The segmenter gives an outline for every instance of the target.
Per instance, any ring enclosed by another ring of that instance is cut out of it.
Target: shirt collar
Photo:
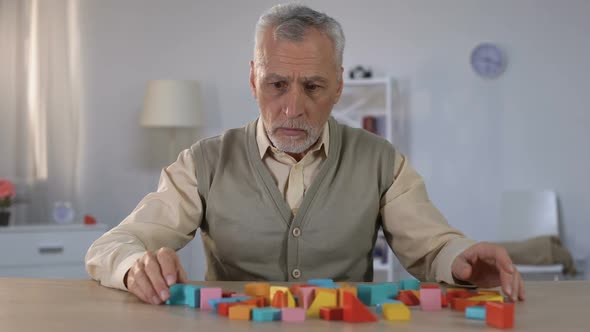
[[[273,145],[267,135],[262,121],[260,116],[257,121],[256,132],[256,139],[259,151],[260,156],[261,160],[265,155],[268,150],[274,149]],[[327,121],[324,127],[321,135],[318,142],[315,144],[309,152],[313,152],[317,151],[321,149],[327,157],[329,150],[329,125]]]

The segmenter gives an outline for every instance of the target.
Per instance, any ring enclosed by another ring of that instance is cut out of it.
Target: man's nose
[[[300,116],[304,111],[304,105],[303,101],[304,95],[303,97],[301,93],[298,88],[293,88],[289,93],[286,99],[284,107],[284,111],[287,118],[295,118]]]

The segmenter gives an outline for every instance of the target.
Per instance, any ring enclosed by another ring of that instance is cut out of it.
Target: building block
[[[420,284],[419,280],[415,279],[404,279],[400,281],[400,290],[419,290],[420,288]]]
[[[277,291],[282,291],[284,294],[287,300],[287,307],[295,307],[295,302],[293,296],[290,291],[288,287],[276,286],[271,286],[270,289],[270,299],[271,303],[273,303],[274,295],[275,295]]]
[[[229,297],[217,299],[210,299],[208,302],[212,308],[216,313],[218,310],[218,305],[221,303],[235,303],[245,301],[250,299],[252,297],[247,296],[245,297]]]
[[[486,324],[493,327],[503,329],[513,328],[514,324],[514,303],[508,303],[488,302],[485,304],[486,314]]]
[[[440,289],[440,286],[438,284],[428,283],[421,283],[420,285],[420,289]]]
[[[281,315],[282,321],[287,322],[304,322],[306,318],[306,310],[302,308],[283,308],[281,311]]]
[[[408,306],[416,306],[420,304],[420,301],[416,295],[410,290],[404,290],[400,291],[397,298],[395,298]]]
[[[222,291],[222,298],[227,298],[232,297],[233,294],[235,294],[235,292],[227,291]]]
[[[339,307],[343,307],[343,301],[344,295],[343,297],[343,292],[348,292],[352,294],[356,297],[359,297],[357,296],[358,292],[358,289],[354,287],[343,287],[339,289],[338,290],[338,305]]]
[[[230,303],[226,302],[222,302],[224,303],[219,303],[217,307],[218,308],[217,313],[218,315],[223,316],[228,316],[229,314],[229,308],[233,306],[239,305],[243,305],[243,303],[237,302]]]
[[[472,301],[467,298],[453,298],[451,302],[451,308],[452,310],[464,312],[465,311],[467,307],[473,306],[484,305],[485,303],[486,302],[482,302]]]
[[[398,288],[397,284],[393,283],[383,283],[381,284],[362,284],[357,286],[358,293],[358,297],[364,304],[369,306],[373,306],[384,301],[389,298],[395,298],[398,294]]]
[[[320,319],[334,321],[338,321],[343,320],[343,308],[337,307],[322,307],[324,308],[320,308]]]
[[[298,284],[291,286],[289,289],[294,296],[298,294],[299,294],[300,289],[305,288],[313,288],[317,287],[317,286],[306,284]]]
[[[244,293],[234,293],[229,297],[246,297],[249,296]]]
[[[213,310],[209,303],[210,298],[211,299],[221,299],[222,297],[222,289],[220,288],[201,288],[200,291],[200,306],[201,310]]]
[[[475,293],[478,295],[495,295],[499,296],[503,295],[498,291],[490,290],[482,290]]]
[[[281,310],[276,308],[269,307],[265,307],[263,308],[253,308],[251,312],[253,321],[263,322],[270,321],[280,321],[281,319]]]
[[[239,302],[242,304],[253,305],[260,308],[262,307],[266,307],[267,306],[267,302],[265,298],[263,297],[255,297]]]
[[[408,307],[402,303],[383,303],[383,319],[390,321],[406,321],[411,319],[411,313]]]
[[[420,293],[420,302],[422,310],[427,311],[432,311],[441,310],[442,306],[441,299],[442,297],[440,288],[421,288]]]
[[[251,312],[254,307],[256,306],[239,304],[238,305],[232,306],[229,309],[229,319],[234,320],[250,320],[251,318]]]
[[[299,301],[298,302],[298,306],[307,310],[313,301],[315,297],[315,287],[306,287],[304,288],[300,288],[299,290],[298,297]]]
[[[273,295],[272,297],[271,306],[275,308],[282,308],[289,307],[288,304],[288,300],[287,296],[284,291],[280,290],[277,290]]]
[[[467,298],[474,297],[474,293],[468,291],[464,289],[447,289],[445,296],[446,299],[449,304],[450,305],[453,299],[456,298]]]
[[[245,284],[244,289],[245,294],[249,296],[256,297],[261,296],[265,298],[270,302],[270,285],[269,283],[259,282],[255,282],[253,283],[249,283]]]
[[[313,318],[319,318],[319,314],[320,308],[325,307],[337,307],[337,298],[336,294],[325,292],[316,295],[312,303],[307,310],[306,315]],[[344,293],[347,294],[349,293]]]
[[[376,316],[356,297],[350,293],[344,291],[344,297],[343,301],[344,305],[343,316],[343,320],[347,322],[361,323],[362,322],[374,322],[378,320]]]
[[[485,321],[486,319],[486,311],[485,306],[470,306],[472,307],[467,307],[465,311],[465,317],[469,319],[481,320]]]
[[[504,297],[500,295],[480,295],[475,297],[467,298],[471,301],[486,302],[499,302],[503,303],[504,301]]]
[[[377,304],[376,309],[377,313],[381,313],[382,312],[382,308],[384,304],[391,303],[400,303],[404,304],[400,301],[391,299],[386,299],[384,302],[380,303]]]
[[[166,302],[166,304],[171,305],[184,305],[196,308],[200,307],[200,291],[201,287],[192,285],[182,284],[174,284],[169,289],[170,293],[170,297]]]
[[[336,284],[342,288],[346,288],[353,287],[353,286],[345,282],[336,282]]]
[[[308,284],[324,288],[339,288],[340,286],[335,283],[332,279],[311,279],[307,281],[307,285]]]

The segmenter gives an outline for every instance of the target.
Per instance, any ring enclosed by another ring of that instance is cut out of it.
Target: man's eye
[[[314,91],[319,89],[320,87],[319,85],[315,84],[309,84],[305,86],[308,91]]]
[[[286,87],[286,83],[281,81],[277,82],[271,83],[272,84],[274,88],[279,89],[284,89]]]

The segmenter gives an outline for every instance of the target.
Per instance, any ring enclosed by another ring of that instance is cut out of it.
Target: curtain
[[[55,202],[69,202],[76,209],[79,186],[79,160],[81,87],[78,27],[78,0],[0,0],[0,176],[14,181],[17,187],[17,195],[12,224],[39,224],[52,222],[51,213]]]

